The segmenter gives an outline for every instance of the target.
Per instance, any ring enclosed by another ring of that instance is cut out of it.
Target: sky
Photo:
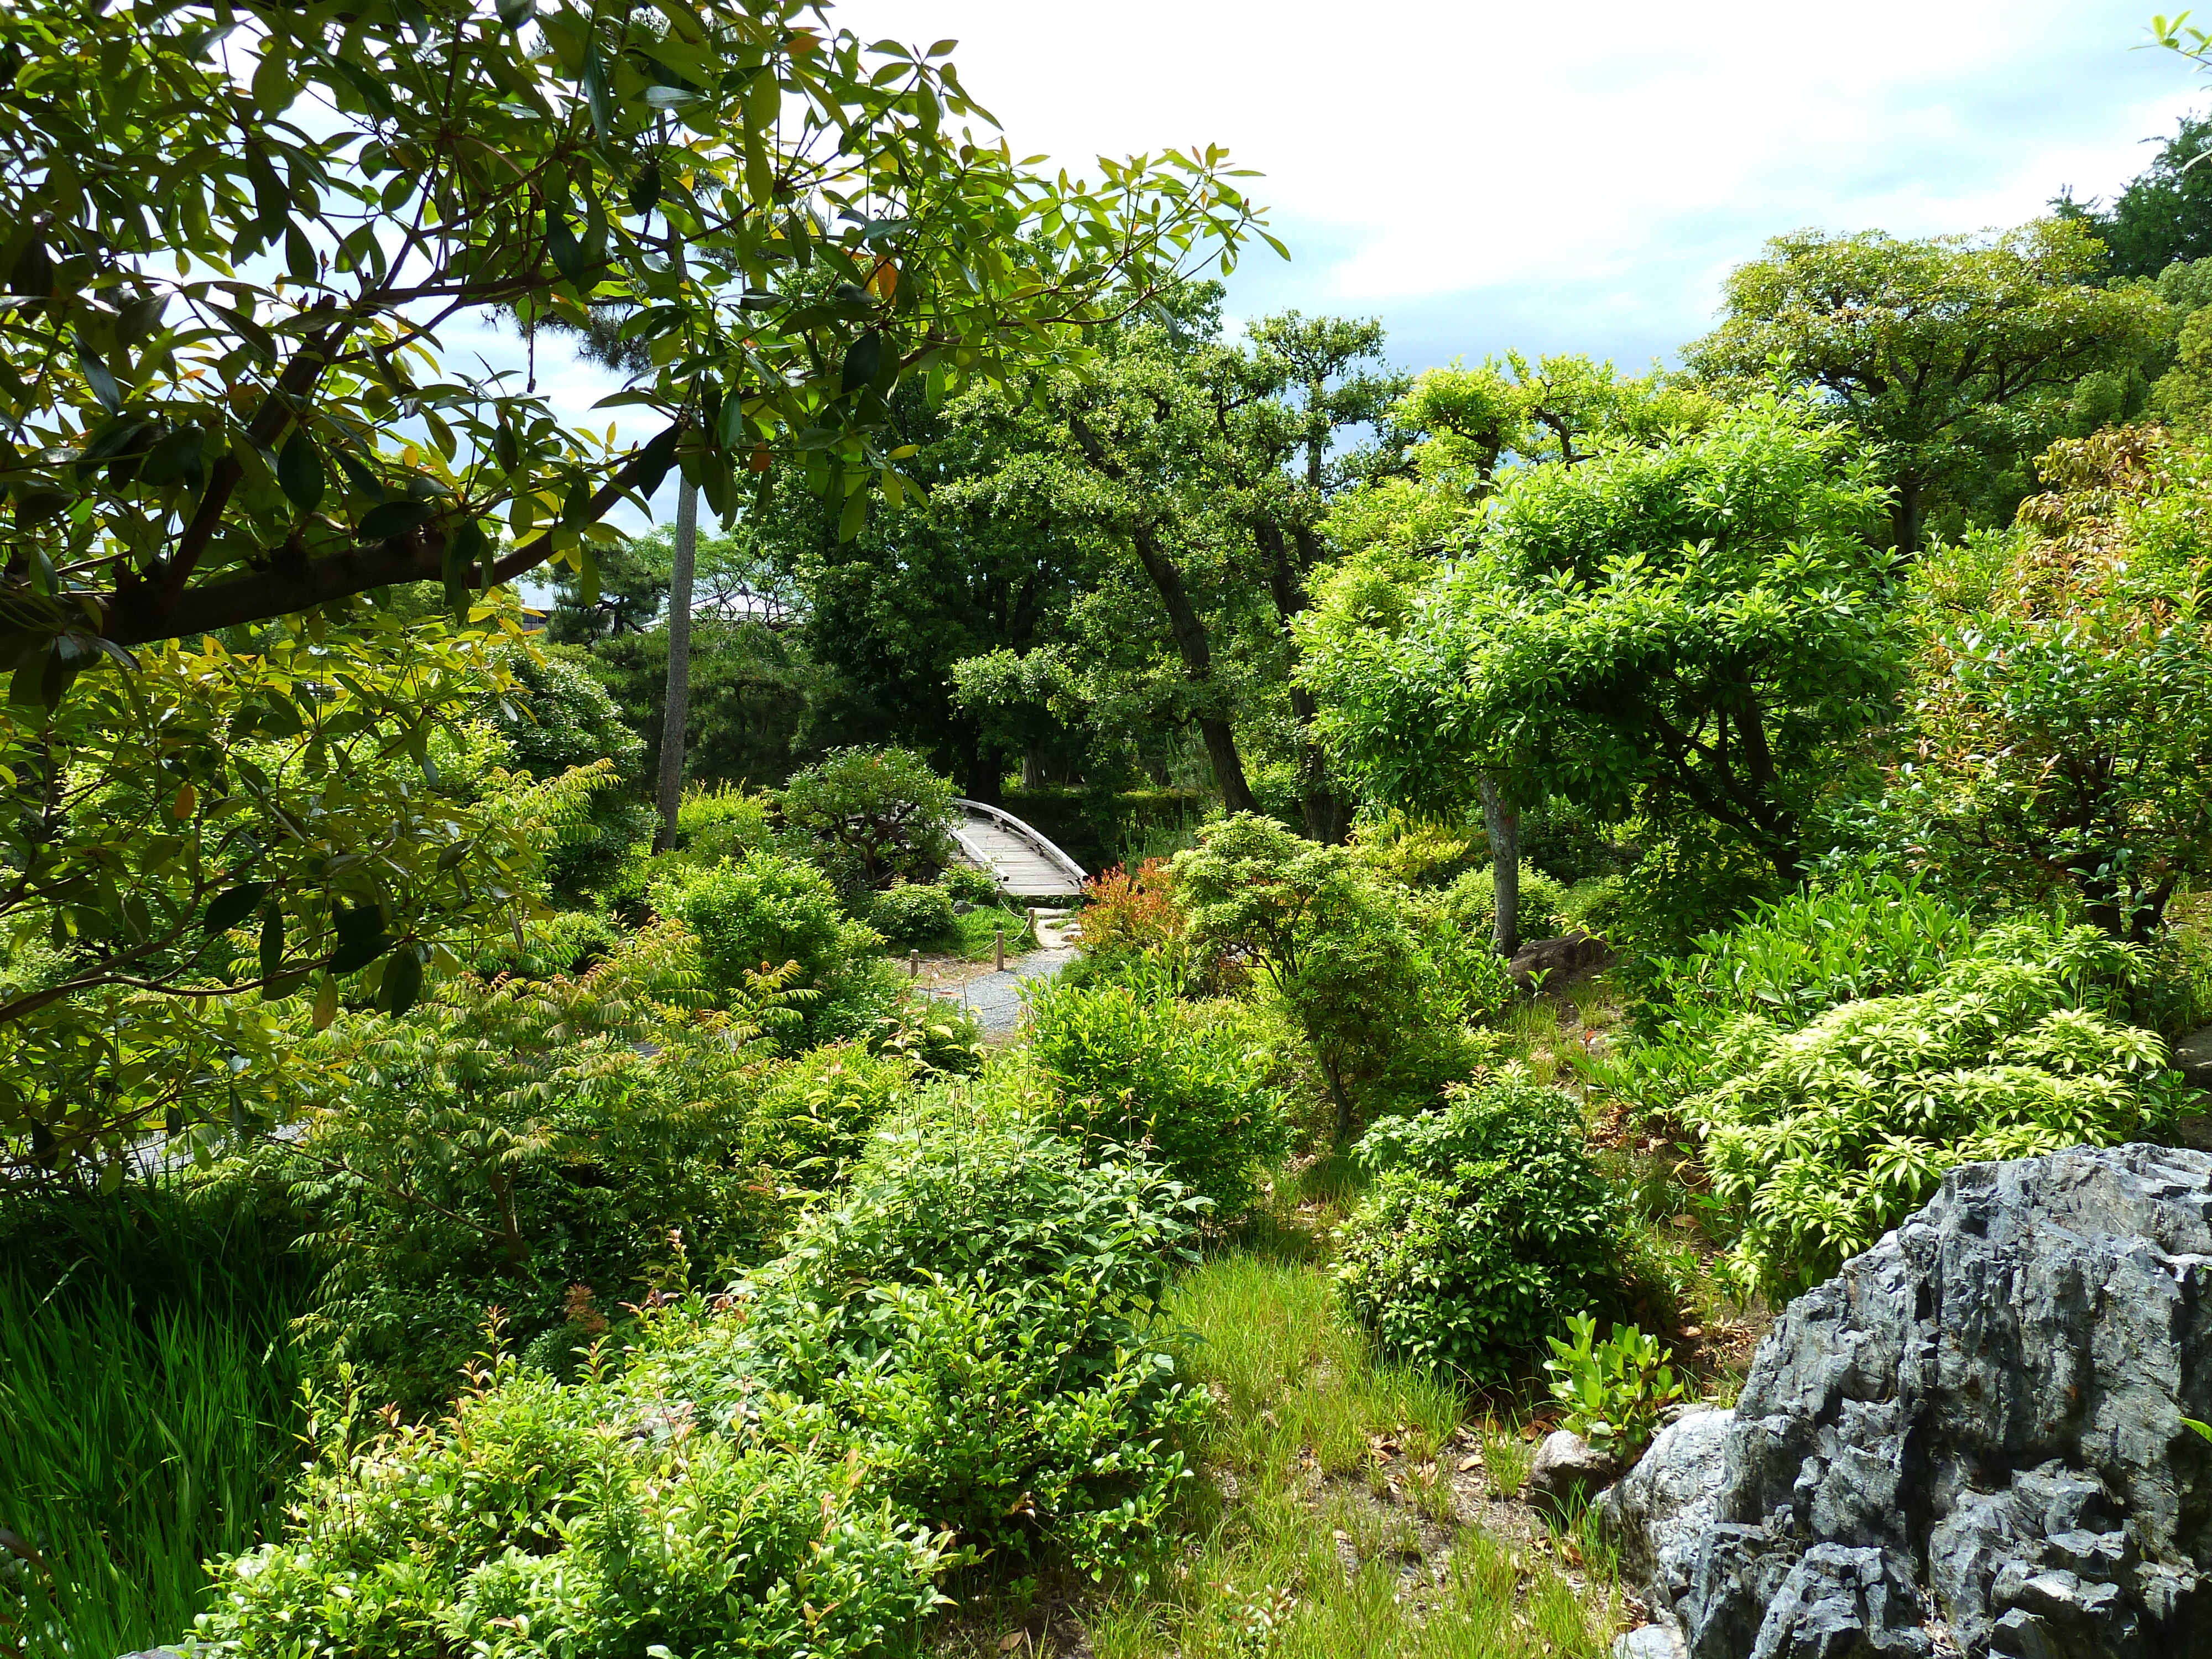
[[[844,0],[831,16],[866,40],[956,40],[963,83],[997,117],[1018,155],[1046,154],[1080,175],[1096,155],[1218,143],[1266,176],[1250,182],[1291,261],[1255,243],[1231,279],[1231,321],[1285,309],[1382,318],[1394,362],[1410,369],[1500,351],[1586,351],[1638,370],[1710,327],[1726,273],[1773,235],[1804,227],[1922,235],[2014,225],[2037,216],[2064,185],[2081,198],[2110,195],[2151,159],[2148,143],[2212,90],[2183,59],[2142,44],[2153,0],[1869,0],[1826,7],[1707,0],[1570,5],[1406,0],[1387,8],[1258,0]],[[607,384],[550,343],[540,348],[540,380],[565,414],[581,417]],[[514,341],[448,333],[449,362],[480,349],[494,362],[515,362]]]

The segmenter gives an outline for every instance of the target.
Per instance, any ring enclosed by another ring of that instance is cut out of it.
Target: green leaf
[[[419,998],[423,981],[423,968],[418,948],[410,945],[397,950],[386,967],[380,992],[379,1005],[386,1014],[396,1018],[405,1014]]]
[[[278,484],[284,495],[302,513],[312,513],[320,502],[325,486],[325,471],[319,449],[305,429],[297,429],[278,453],[276,471]]]
[[[203,474],[201,463],[204,434],[198,425],[186,425],[173,430],[155,445],[139,471],[139,483],[158,487],[181,478],[191,483]]]
[[[123,402],[123,392],[112,371],[89,349],[81,338],[78,343],[78,367],[92,392],[110,415],[119,413]]]
[[[549,206],[546,216],[546,237],[548,250],[562,278],[573,283],[581,284],[589,268],[585,252],[568,222],[568,210],[563,208]]]
[[[604,141],[609,137],[612,125],[611,100],[609,94],[605,70],[595,32],[586,40],[580,75],[580,82],[587,103],[592,125],[598,137]]]
[[[24,248],[17,258],[9,278],[9,291],[13,295],[45,297],[54,293],[54,270],[42,240],[33,238]]]
[[[633,215],[641,216],[649,214],[659,202],[662,186],[659,166],[656,159],[647,162],[634,177],[627,194],[627,204]]]
[[[258,958],[261,975],[264,981],[271,980],[281,972],[285,954],[286,940],[285,925],[281,906],[272,900],[264,907],[258,945]],[[275,1000],[270,988],[264,985],[264,1000]]]
[[[649,500],[660,485],[676,459],[679,434],[678,427],[672,424],[648,441],[639,453],[636,463],[638,469],[632,487],[641,497]]]
[[[469,517],[458,525],[447,540],[441,574],[447,608],[459,618],[464,618],[472,595],[478,591],[478,580],[489,540],[477,520]]]
[[[534,17],[536,11],[536,0],[495,0],[496,12],[501,21],[510,31],[519,31]]]
[[[266,882],[252,882],[240,884],[226,890],[210,902],[204,915],[204,930],[209,936],[223,933],[240,924],[262,901],[269,888]]]
[[[19,530],[26,530],[64,513],[76,498],[67,492],[46,489],[32,489],[18,496],[15,504],[15,520]]]
[[[846,351],[841,371],[840,396],[847,396],[874,382],[882,368],[884,352],[881,331],[872,329],[862,333]]]
[[[421,526],[434,516],[435,509],[432,504],[404,498],[381,502],[363,514],[356,532],[363,542],[378,542],[401,535]]]
[[[329,972],[337,976],[348,975],[368,965],[384,954],[396,942],[392,936],[374,927],[376,913],[372,907],[368,912],[374,930],[363,936],[349,939],[344,937],[342,915],[340,927],[341,941],[327,964]]]

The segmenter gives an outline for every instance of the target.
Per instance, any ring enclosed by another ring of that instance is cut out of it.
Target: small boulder
[[[1525,942],[1513,956],[1508,966],[1509,975],[1523,991],[1533,991],[1540,981],[1550,988],[1610,964],[1614,955],[1602,939],[1577,930],[1559,937]]]
[[[1592,1447],[1580,1437],[1566,1430],[1557,1430],[1545,1437],[1533,1460],[1526,1486],[1528,1501],[1536,1506],[1563,1513],[1577,1496],[1585,1502],[1593,1499],[1620,1476],[1620,1466],[1613,1457]]]

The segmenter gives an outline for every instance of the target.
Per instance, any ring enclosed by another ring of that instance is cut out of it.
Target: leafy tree
[[[1350,827],[1351,808],[1330,779],[1325,753],[1312,733],[1317,713],[1310,694],[1289,671],[1297,659],[1293,621],[1310,605],[1309,580],[1334,554],[1321,532],[1333,496],[1365,475],[1371,454],[1340,447],[1345,434],[1375,424],[1407,389],[1405,376],[1378,371],[1384,333],[1379,322],[1304,317],[1294,310],[1252,325],[1248,350],[1223,353],[1207,366],[1221,469],[1231,491],[1231,509],[1248,527],[1256,572],[1281,629],[1305,834],[1313,841],[1340,843]]]
[[[2165,347],[2172,323],[2166,307],[2143,285],[2097,286],[2103,248],[2078,220],[2041,221],[1987,242],[1959,236],[1911,240],[1871,231],[1842,237],[1804,231],[1770,240],[1765,257],[1737,268],[1727,282],[1728,319],[1684,353],[1692,369],[1717,380],[1759,380],[1782,362],[1788,374],[1820,390],[1845,420],[1885,447],[1894,489],[1891,538],[1901,551],[1917,552],[1931,506],[1952,514],[2005,512],[2027,486],[2019,466],[2057,434],[2076,386],[2087,374],[2139,366]]]
[[[2126,428],[2057,445],[2039,464],[2056,488],[2023,504],[2021,529],[1949,552],[1915,578],[1926,626],[1905,757],[1887,802],[1894,836],[1959,884],[2039,897],[2055,888],[2079,901],[2091,921],[2114,936],[2151,939],[2181,884],[2212,872],[2212,625],[2203,598],[2212,554],[2198,520],[2208,479],[2203,452],[2167,444],[2155,429]]]
[[[1420,1049],[1443,1003],[1433,972],[1401,913],[1346,848],[1306,842],[1272,819],[1242,812],[1206,827],[1197,847],[1177,854],[1172,866],[1175,895],[1188,914],[1191,939],[1204,947],[1243,951],[1282,1000],[1313,1053],[1334,1109],[1334,1137],[1340,1145],[1352,1137],[1364,1095],[1399,1071]]]
[[[2050,204],[2058,217],[2082,222],[2107,250],[2107,270],[2117,277],[2156,277],[2172,264],[2212,257],[2212,179],[2197,162],[2212,147],[2212,119],[2184,115],[2172,135],[2163,140],[2151,164],[2126,185],[2110,204],[2075,201],[2069,187]]]
[[[1769,394],[1728,413],[1705,429],[1650,446],[1608,446],[1580,465],[1522,467],[1509,476],[1464,554],[1408,590],[1365,562],[1347,572],[1304,625],[1309,676],[1339,755],[1375,799],[1425,810],[1464,812],[1484,776],[1518,803],[1562,795],[1609,819],[1705,820],[1758,852],[1786,880],[1801,868],[1803,811],[1832,780],[1848,744],[1890,712],[1902,654],[1888,611],[1888,560],[1864,541],[1881,495],[1842,428],[1816,424],[1797,404]]]
[[[147,1118],[239,1124],[283,1115],[301,1020],[323,1026],[342,1005],[404,1012],[432,969],[453,966],[485,932],[511,928],[538,901],[544,844],[583,815],[586,797],[614,775],[604,757],[519,792],[496,775],[477,717],[486,685],[517,692],[511,658],[482,636],[386,615],[356,627],[341,659],[318,644],[319,624],[258,629],[246,653],[212,640],[145,649],[133,672],[89,674],[54,710],[0,707],[0,769],[14,796],[0,827],[0,1137],[23,1140],[48,1168],[100,1159],[109,1179]]]
[[[120,647],[264,618],[407,580],[507,580],[556,556],[581,568],[599,520],[681,459],[723,512],[749,459],[804,428],[808,474],[864,515],[866,478],[896,478],[877,442],[886,391],[908,373],[947,389],[1029,355],[1066,356],[1059,325],[1093,322],[1140,299],[1188,252],[1233,246],[1254,218],[1217,152],[1109,164],[1096,190],[1038,179],[957,126],[981,116],[942,58],[824,32],[812,10],[758,0],[672,0],[649,11],[514,4],[495,15],[462,0],[373,0],[341,12],[255,5],[246,33],[228,9],[140,0],[7,12],[9,149],[0,179],[9,301],[4,320],[10,654],[79,664],[92,633]],[[586,325],[598,301],[635,307],[621,331],[647,343],[656,375],[627,397],[670,418],[652,444],[622,456],[560,422],[533,386],[447,379],[434,355],[438,325],[480,307]],[[495,556],[483,522],[504,517],[515,544]]]
[[[908,750],[842,749],[793,777],[778,797],[784,825],[812,842],[817,860],[848,896],[885,888],[895,880],[926,880],[951,861],[957,850],[949,829],[953,787]]]

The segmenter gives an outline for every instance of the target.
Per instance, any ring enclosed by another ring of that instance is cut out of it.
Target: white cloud
[[[1382,317],[1397,360],[1415,366],[1501,349],[1589,350],[1638,368],[1709,327],[1723,274],[1771,235],[1807,225],[1918,234],[2020,223],[2067,184],[2084,197],[2111,193],[2148,159],[2140,140],[2170,130],[2198,85],[2171,53],[2136,50],[2153,0],[1862,0],[1851,6],[1598,3],[1574,8],[1410,0],[1389,8],[1231,0],[1121,0],[1110,8],[1034,0],[844,0],[832,15],[867,39],[957,40],[963,82],[1000,119],[1018,153],[1048,152],[1078,172],[1096,155],[1219,143],[1267,174],[1256,191],[1295,258],[1287,266],[1261,247],[1235,273],[1231,305],[1245,317],[1285,307]],[[610,414],[586,412],[611,379],[541,335],[538,373],[565,416],[602,428]],[[514,336],[447,330],[450,360],[521,367]],[[629,413],[622,435],[641,441],[651,432]],[[672,513],[672,479],[654,507]]]
[[[1852,7],[1597,3],[1573,9],[1413,0],[1392,8],[1127,0],[1110,9],[997,0],[848,0],[834,15],[866,38],[957,39],[964,82],[1003,122],[1017,149],[1079,164],[1095,154],[1218,142],[1268,174],[1259,188],[1296,259],[1285,269],[1263,251],[1238,270],[1232,301],[1244,312],[1285,305],[1382,315],[1409,361],[1524,345],[1615,352],[1631,361],[1668,351],[1709,323],[1721,275],[1771,234],[1805,225],[1925,234],[2021,222],[2067,183],[2085,197],[2116,189],[2146,158],[2136,141],[2169,127],[2194,90],[2187,64],[2163,52],[2141,52],[2148,0],[1863,0]]]

